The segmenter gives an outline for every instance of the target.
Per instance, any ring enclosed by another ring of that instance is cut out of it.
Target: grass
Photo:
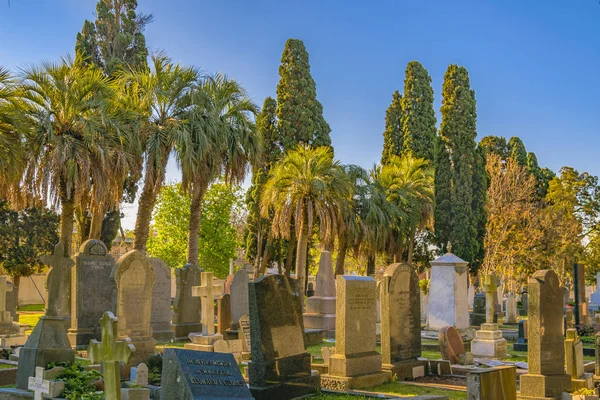
[[[388,393],[396,395],[408,396],[429,395],[442,395],[447,396],[449,400],[460,400],[467,399],[466,392],[463,392],[448,390],[426,387],[418,386],[397,382],[390,382],[373,388],[368,390],[375,392]]]
[[[336,400],[340,399],[357,400],[367,400],[368,398],[364,396],[356,396],[345,394],[338,394],[328,393],[318,392],[320,393],[307,397],[307,399],[314,400]]]
[[[158,348],[183,348],[186,343],[191,343],[188,341],[175,341],[171,342],[158,342],[156,346]]]
[[[18,312],[42,312],[46,309],[44,304],[30,304],[28,305],[19,306],[17,309]]]
[[[26,314],[20,314],[19,317],[19,323],[22,324],[31,326],[31,329],[26,329],[25,332],[26,334],[30,334],[33,329],[38,322],[41,316],[43,316],[43,313],[30,313]]]

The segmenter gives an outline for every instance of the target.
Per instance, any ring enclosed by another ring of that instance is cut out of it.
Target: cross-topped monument
[[[202,329],[203,335],[215,335],[214,318],[214,300],[216,296],[220,296],[223,291],[222,285],[217,283],[213,283],[213,272],[201,272],[201,285],[192,287],[192,296],[201,298],[201,307]]]
[[[6,294],[12,291],[12,287],[8,284],[6,276],[0,276],[0,325],[12,324],[13,320],[10,311],[6,311]]]
[[[495,311],[494,304],[495,303],[494,299],[494,295],[497,289],[496,278],[494,274],[485,275],[484,282],[484,289],[486,296],[486,323],[490,324],[494,323],[494,315]]]
[[[46,285],[48,290],[46,310],[46,316],[66,318],[69,317],[71,282],[71,269],[75,263],[71,258],[64,256],[64,248],[63,244],[59,242],[56,246],[52,255],[43,255],[40,259],[43,263],[52,267],[51,271],[48,274]]]
[[[42,400],[44,394],[51,395],[52,398],[64,389],[64,382],[44,380],[45,370],[43,367],[36,367],[35,372],[35,376],[29,377],[28,384],[28,389],[34,392],[34,400]]]
[[[112,312],[107,311],[100,320],[102,341],[91,340],[88,351],[90,359],[94,363],[102,362],[104,374],[104,392],[107,399],[121,400],[120,383],[120,362],[126,363],[129,359],[130,355],[135,351],[135,347],[131,344],[129,339],[121,340],[116,340],[117,324],[118,320]]]

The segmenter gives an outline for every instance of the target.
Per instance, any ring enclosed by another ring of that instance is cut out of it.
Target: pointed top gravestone
[[[76,263],[70,258],[64,256],[64,248],[63,244],[59,242],[56,246],[52,255],[44,255],[39,258],[43,263],[52,267],[47,276],[46,284],[48,291],[46,302],[46,311],[45,315],[52,317],[68,318],[70,314],[71,275],[71,268]]]
[[[332,265],[332,257],[330,251],[323,251],[320,256],[319,269],[316,278],[316,285],[315,296],[322,297],[335,297],[336,293],[335,278]]]
[[[249,313],[248,285],[249,281],[248,273],[243,269],[236,272],[233,276],[230,287],[230,291],[232,328],[237,330],[237,323],[242,316]]]
[[[107,399],[121,400],[120,379],[120,363],[127,363],[132,353],[136,350],[128,338],[121,340],[116,340],[118,331],[117,326],[118,320],[113,313],[106,311],[100,321],[102,336],[102,341],[91,340],[88,353],[92,363],[102,362],[104,374],[104,394]]]

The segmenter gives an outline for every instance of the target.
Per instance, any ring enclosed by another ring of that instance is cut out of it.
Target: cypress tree
[[[488,183],[487,174],[485,168],[485,153],[482,147],[478,146],[475,153],[475,160],[473,178],[473,196],[472,207],[476,233],[476,239],[473,244],[474,248],[474,257],[470,265],[471,272],[475,274],[483,262],[485,254],[484,241],[486,231],[487,215],[485,206],[487,195]]]
[[[435,157],[434,159],[435,173],[434,185],[435,195],[434,226],[436,243],[445,252],[448,244],[451,238],[452,226],[452,210],[451,197],[452,175],[450,156],[449,149],[445,139],[438,135],[435,145]]]
[[[433,90],[431,86],[431,78],[425,68],[418,61],[411,61],[406,68],[406,75],[404,83],[404,95],[401,101],[402,107],[401,128],[404,136],[404,140],[402,152],[405,154],[411,153],[414,157],[423,158],[429,161],[433,161],[434,157],[434,143],[436,135],[436,119],[433,105],[434,97]]]
[[[441,110],[442,118],[440,129],[440,136],[447,147],[450,158],[451,181],[450,186],[450,228],[446,227],[441,232],[449,232],[449,240],[453,246],[453,252],[470,263],[475,261],[479,246],[477,239],[478,212],[473,210],[474,198],[474,185],[476,169],[476,110],[475,93],[470,87],[470,82],[467,70],[456,65],[450,65],[445,75],[442,93],[443,97]],[[444,244],[445,238],[440,236],[438,243]],[[442,165],[437,165],[436,172],[441,172]]]
[[[297,39],[288,39],[283,52],[279,69],[280,80],[277,87],[277,109],[278,127],[284,151],[291,149],[299,143],[304,143],[314,146],[331,146],[331,141],[330,135],[331,129],[323,116],[323,109],[321,103],[317,100],[316,85],[310,73],[309,56],[302,41]]]
[[[143,31],[146,25],[152,21],[152,15],[136,14],[137,0],[99,0],[96,7],[96,22],[85,21],[81,32],[77,34],[76,45],[76,52],[88,62],[94,64],[103,69],[106,74],[110,76],[125,65],[136,67],[146,67],[148,52]]]
[[[524,144],[522,140],[518,137],[511,137],[508,143],[508,148],[509,156],[515,159],[520,166],[528,166],[528,161],[527,152]]]
[[[492,153],[498,155],[501,159],[505,160],[508,156],[508,145],[506,140],[504,137],[498,136],[489,135],[482,138],[477,147],[481,149],[481,153],[483,157],[485,163],[485,158],[488,154]]]
[[[402,115],[402,97],[398,91],[394,91],[392,102],[386,111],[384,138],[384,145],[381,160],[382,165],[387,164],[392,156],[400,156],[403,150],[404,142],[404,135],[402,131],[401,117]]]

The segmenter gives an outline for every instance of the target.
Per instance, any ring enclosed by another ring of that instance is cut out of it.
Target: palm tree
[[[151,69],[136,69],[120,73],[117,78],[121,86],[137,98],[137,102],[141,108],[146,110],[147,120],[143,129],[143,144],[145,164],[144,183],[140,197],[135,229],[134,249],[145,251],[153,209],[164,180],[166,167],[169,157],[177,146],[184,146],[186,141],[190,140],[184,117],[191,106],[191,93],[193,86],[197,83],[198,73],[194,68],[186,67],[171,62],[170,58],[163,54],[158,54],[151,57]]]
[[[14,78],[7,69],[0,67],[0,177],[0,192],[8,197],[16,194],[13,185],[19,182],[24,161],[24,150],[22,144],[22,136],[17,126],[20,114],[19,109],[22,105],[22,94]]]
[[[238,82],[218,73],[213,76],[206,77],[192,92],[193,105],[187,114],[186,129],[190,138],[178,148],[178,161],[183,173],[182,187],[192,195],[188,242],[188,263],[198,266],[200,224],[203,198],[211,182],[223,176],[227,184],[237,184],[245,178],[249,164],[257,163],[260,153],[260,141],[252,121],[258,112],[258,107],[252,102],[244,88]]]
[[[393,156],[387,164],[382,167],[378,177],[380,184],[384,187],[388,201],[394,204],[404,213],[404,218],[396,220],[396,235],[391,245],[398,261],[404,257],[404,251],[407,250],[406,261],[412,264],[416,234],[419,229],[423,229],[431,225],[433,212],[434,198],[434,176],[433,169],[426,160],[414,157],[409,154],[402,157]]]
[[[106,143],[105,136],[108,129],[116,129],[118,124],[111,112],[110,100],[114,94],[107,79],[100,70],[87,67],[76,61],[67,58],[58,63],[44,63],[24,69],[22,86],[25,100],[24,113],[28,121],[27,144],[28,152],[23,180],[32,196],[46,198],[49,194],[53,200],[61,205],[61,224],[60,239],[65,248],[65,256],[70,253],[72,240],[74,207],[84,193],[89,193],[92,181],[96,187],[110,187],[108,180],[110,166],[105,156]],[[97,190],[96,194],[99,198],[107,193]]]
[[[297,242],[296,273],[304,292],[306,286],[307,254],[309,235],[313,228],[313,221],[317,219],[320,230],[320,239],[326,243],[332,243],[337,230],[338,214],[343,202],[351,196],[351,183],[338,161],[334,160],[332,148],[328,147],[311,148],[305,145],[300,145],[287,153],[283,159],[271,169],[261,198],[261,214],[267,218],[270,209],[273,209],[272,230],[275,236],[289,237],[292,220],[295,225]]]

